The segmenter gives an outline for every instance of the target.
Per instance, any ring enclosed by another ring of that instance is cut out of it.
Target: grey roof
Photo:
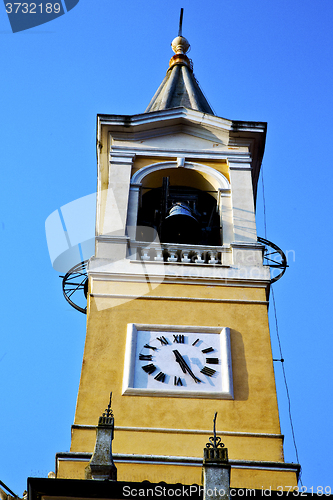
[[[195,110],[214,115],[214,113],[207,101],[194,76],[191,63],[183,51],[182,55],[178,53],[171,58],[170,65],[165,77],[146,109],[145,113],[179,107],[184,107]]]

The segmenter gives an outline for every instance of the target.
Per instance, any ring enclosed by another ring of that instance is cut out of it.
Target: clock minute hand
[[[179,364],[181,368],[184,373],[187,373],[187,369],[188,367],[186,363],[180,354],[178,350],[173,350],[174,354],[175,354],[176,360]]]
[[[184,373],[188,372],[189,374],[193,379],[196,383],[200,383],[202,381],[196,377],[191,370],[182,356],[179,352],[178,350],[173,350],[174,354],[175,354],[176,360],[180,365],[181,368]]]

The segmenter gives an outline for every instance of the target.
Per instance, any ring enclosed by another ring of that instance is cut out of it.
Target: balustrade
[[[143,261],[172,263],[176,264],[219,265],[224,264],[224,255],[225,257],[228,249],[221,247],[213,247],[201,245],[191,245],[162,243],[158,244],[154,242],[150,243],[146,242],[131,242],[131,245],[137,246],[137,258]]]

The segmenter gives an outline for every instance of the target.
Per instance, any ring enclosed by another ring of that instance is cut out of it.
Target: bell
[[[198,244],[200,236],[200,224],[197,219],[193,216],[192,211],[185,203],[177,202],[170,210],[168,215],[165,219],[162,228],[162,241],[171,243],[190,244]]]

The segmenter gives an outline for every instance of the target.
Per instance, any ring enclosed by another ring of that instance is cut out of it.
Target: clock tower
[[[265,145],[266,123],[228,120],[215,115],[195,79],[191,60],[186,55],[190,43],[180,35],[172,41],[173,54],[165,77],[144,113],[132,116],[97,115],[97,153],[98,175],[95,255],[88,264],[87,317],[86,341],[70,452],[57,454],[57,478],[83,478],[95,444],[96,424],[112,390],[114,422],[113,458],[117,466],[118,480],[201,484],[202,451],[211,434],[213,415],[219,413],[218,432],[228,449],[231,468],[231,488],[276,488],[286,485],[296,486],[299,465],[285,463],[279,420],[267,311],[271,278],[269,268],[263,264],[264,246],[257,238],[255,212],[257,185]]]

